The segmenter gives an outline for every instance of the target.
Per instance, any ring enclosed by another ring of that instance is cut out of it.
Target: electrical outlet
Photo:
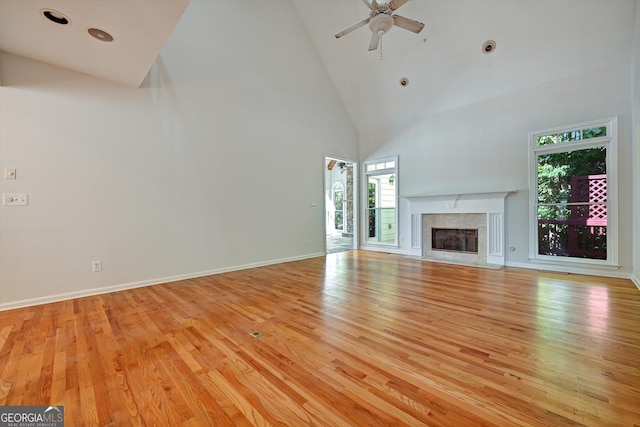
[[[3,205],[8,206],[28,206],[28,194],[24,193],[3,193]]]
[[[102,261],[100,260],[95,260],[97,261],[92,261],[92,271],[94,272],[98,272],[102,271]]]

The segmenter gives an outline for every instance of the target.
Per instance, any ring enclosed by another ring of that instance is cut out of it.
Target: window
[[[396,245],[397,239],[397,200],[398,196],[397,189],[397,158],[392,158],[365,162],[364,172],[367,186],[366,215],[365,223],[367,227],[365,234],[367,243],[387,245]]]
[[[344,227],[344,187],[342,183],[339,182],[334,185],[333,190],[333,198],[335,214],[334,219],[334,226],[336,230],[343,231]]]
[[[617,123],[615,119],[585,123],[565,127],[530,133],[531,161],[531,258],[541,261],[573,262],[597,265],[617,265],[617,191],[616,183],[617,161]]]

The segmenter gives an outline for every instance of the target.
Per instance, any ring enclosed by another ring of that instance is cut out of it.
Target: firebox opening
[[[473,253],[478,253],[478,229],[439,228],[432,228],[432,250]]]

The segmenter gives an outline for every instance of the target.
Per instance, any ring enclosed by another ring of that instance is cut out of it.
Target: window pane
[[[565,220],[569,218],[571,214],[570,209],[567,205],[562,204],[558,205],[538,205],[538,219],[551,220]]]
[[[376,209],[368,209],[368,234],[369,240],[376,237],[376,223],[377,225],[376,216],[377,216]]]
[[[537,138],[537,146],[552,145],[581,139],[579,130],[570,131],[552,134],[541,136]]]
[[[336,230],[343,230],[344,216],[344,212],[342,211],[337,211],[335,212],[335,216],[334,225]]]
[[[394,180],[395,176],[392,174],[387,174],[385,175],[380,175],[379,178],[380,187],[379,202],[378,206],[383,208],[392,207],[394,208],[396,205],[396,192],[394,184]]]
[[[540,155],[538,157],[538,203],[589,202],[603,202],[607,200],[606,183],[606,150],[603,146],[595,148]]]
[[[592,138],[607,136],[607,134],[606,129],[607,131],[606,125],[601,127],[588,129],[584,129],[583,132],[583,139],[587,139]]]
[[[379,208],[377,209],[368,209],[368,242],[389,243],[395,243],[395,208]]]
[[[606,241],[607,227],[606,204],[592,203],[581,205],[538,205],[538,253],[544,255],[598,259],[607,259]]]
[[[335,191],[334,194],[334,204],[335,210],[343,210],[344,192],[342,191]]]
[[[607,226],[597,226],[581,225],[579,221],[566,220],[538,219],[538,253],[541,255],[598,259],[607,259]]]
[[[606,259],[607,205],[606,149],[601,147],[538,155],[538,251],[540,255],[602,259]]]
[[[377,204],[377,186],[375,180],[370,179],[368,186],[368,196],[367,203],[369,208],[375,208]]]
[[[545,135],[537,137],[536,141],[536,145],[539,146],[558,144],[566,142],[576,141],[593,138],[607,136],[607,130],[606,126],[602,126],[602,127],[579,129],[563,132]]]

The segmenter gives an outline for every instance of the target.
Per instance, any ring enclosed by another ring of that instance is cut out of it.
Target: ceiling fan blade
[[[417,34],[424,28],[425,24],[414,20],[410,19],[397,15],[393,15],[394,25]]]
[[[371,19],[372,18],[368,18],[358,23],[357,23],[350,27],[336,34],[335,35],[336,38],[339,38],[367,24],[368,24]]]
[[[395,11],[409,1],[410,0],[392,0],[388,5],[388,6],[391,11]]]
[[[372,51],[373,51],[377,49],[379,45],[380,38],[377,32],[372,32],[372,36],[370,42],[369,49],[367,50]]]
[[[371,2],[370,2],[367,0],[363,0],[363,1],[367,6],[369,8],[372,10],[377,11],[378,7],[376,0],[374,0]]]

